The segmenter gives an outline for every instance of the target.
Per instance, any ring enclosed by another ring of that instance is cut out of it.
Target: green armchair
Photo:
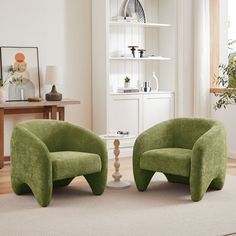
[[[193,201],[197,201],[201,200],[208,187],[219,190],[223,188],[226,171],[226,137],[224,128],[221,122],[206,119],[196,118],[179,118],[163,122],[143,132],[137,139],[134,146],[133,157],[133,172],[136,185],[139,191],[145,191],[155,172],[162,172],[167,178],[169,182],[184,183],[190,185],[191,197]]]
[[[48,205],[51,199],[53,186],[58,187],[66,186],[72,181],[74,177],[83,175],[90,186],[94,194],[99,195],[103,193],[105,188],[107,177],[107,150],[104,142],[96,135],[88,130],[71,124],[66,122],[49,120],[33,120],[18,124],[13,131],[11,141],[11,173],[12,187],[15,193],[19,195],[32,191],[39,204],[44,207]]]

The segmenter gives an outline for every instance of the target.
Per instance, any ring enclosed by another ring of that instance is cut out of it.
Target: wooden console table
[[[4,167],[4,115],[23,114],[25,114],[42,113],[44,119],[52,119],[56,120],[57,118],[57,113],[58,115],[58,119],[60,120],[64,120],[65,116],[64,110],[64,106],[69,105],[80,104],[80,101],[77,100],[65,99],[61,101],[52,101],[30,102],[10,102],[0,103],[0,169]]]

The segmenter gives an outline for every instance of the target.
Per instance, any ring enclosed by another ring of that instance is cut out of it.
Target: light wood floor
[[[10,172],[10,164],[6,164],[3,169],[0,170],[0,194],[4,194],[11,193],[13,192],[11,187]],[[120,162],[121,166],[120,167],[120,171],[123,176],[122,179],[133,180],[132,171],[132,159],[130,158],[121,158]],[[229,159],[227,165],[227,174],[236,176],[236,159]],[[112,180],[111,176],[114,170],[113,164],[113,160],[109,160],[108,177],[108,181]],[[84,178],[82,177],[78,177],[73,180],[72,184],[78,182],[84,182]]]

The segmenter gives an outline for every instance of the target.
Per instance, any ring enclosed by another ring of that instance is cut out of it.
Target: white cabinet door
[[[173,93],[162,93],[158,94],[147,94],[143,95],[143,130],[145,130],[165,120],[166,120],[170,119],[174,117],[174,106],[173,101],[174,101],[173,97]]]
[[[111,94],[109,103],[108,122],[108,131],[111,130],[117,130],[128,131],[132,134],[134,135],[138,135],[140,133],[141,129],[141,124],[142,111],[141,96],[139,95],[112,95]]]

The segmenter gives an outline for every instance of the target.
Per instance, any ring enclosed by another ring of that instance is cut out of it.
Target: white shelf
[[[146,27],[151,27],[155,28],[162,27],[168,27],[172,26],[170,24],[154,23],[144,23],[134,22],[118,21],[111,21],[109,22],[110,26],[131,26]]]
[[[170,58],[159,56],[155,57],[145,57],[141,58],[139,57],[135,58],[131,57],[110,57],[110,60],[126,61],[164,61],[171,60]]]
[[[159,91],[143,92],[142,91],[138,92],[124,93],[112,92],[108,94],[113,95],[135,95],[142,94],[146,95],[157,94],[172,94],[175,92],[173,91]]]

